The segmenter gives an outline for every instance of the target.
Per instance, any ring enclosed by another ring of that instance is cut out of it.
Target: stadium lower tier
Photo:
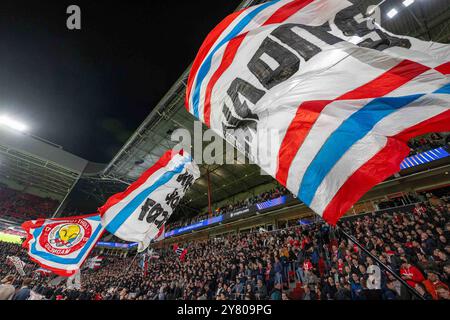
[[[34,299],[65,300],[170,300],[174,299],[193,300],[400,300],[417,299],[405,285],[384,268],[384,264],[398,275],[424,299],[449,300],[450,268],[448,257],[450,253],[449,238],[450,229],[448,196],[411,205],[399,207],[380,213],[372,213],[354,216],[344,219],[335,229],[320,221],[270,231],[261,228],[255,232],[224,235],[203,240],[182,242],[177,243],[177,248],[184,248],[182,257],[176,253],[173,246],[167,243],[152,251],[146,261],[136,254],[104,255],[101,267],[95,270],[86,269],[81,272],[80,289],[68,289],[65,279],[39,276],[33,271],[38,267],[29,261],[25,253],[18,244],[0,243],[1,275],[5,283],[0,289],[0,296],[8,285],[14,287],[10,295],[2,298],[23,299],[30,296]],[[27,262],[24,271],[33,278],[25,279],[14,276],[14,267],[6,263],[7,255],[15,255]],[[342,234],[342,229],[350,234],[379,260],[381,265]]]

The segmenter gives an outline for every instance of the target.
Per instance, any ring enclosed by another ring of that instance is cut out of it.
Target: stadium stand
[[[43,198],[30,194],[25,193],[15,190],[9,188],[4,185],[0,185],[0,217],[9,219],[14,222],[22,222],[26,220],[49,217],[56,209],[58,205],[58,201],[48,198]]]
[[[148,273],[145,275],[136,256],[106,256],[103,267],[97,270],[86,270],[82,272],[82,290],[67,289],[64,283],[49,286],[44,279],[35,277],[29,286],[43,299],[106,300],[178,299],[195,300],[247,300],[251,299],[294,300],[397,300],[414,299],[406,288],[350,241],[340,234],[341,229],[350,233],[385,264],[400,275],[426,299],[449,300],[450,266],[448,258],[450,247],[448,241],[450,229],[449,211],[450,207],[448,192],[439,198],[429,195],[428,200],[411,205],[396,207],[383,211],[348,217],[335,229],[322,222],[279,229],[272,232],[260,231],[243,235],[238,234],[179,244],[188,250],[185,258],[182,262],[169,246],[158,250],[159,258],[150,260]],[[7,255],[16,255],[26,262],[28,270],[37,268],[16,244],[0,243],[1,261],[5,261]],[[13,273],[13,267],[2,262],[1,278]],[[15,285],[20,285],[20,281],[16,279]]]

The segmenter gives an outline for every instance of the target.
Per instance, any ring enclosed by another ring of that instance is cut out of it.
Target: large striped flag
[[[391,34],[379,25],[375,6],[357,1],[337,0],[280,0],[268,2],[233,13],[222,21],[208,36],[201,47],[193,64],[187,85],[186,106],[190,112],[247,155],[265,171],[274,177],[302,201],[332,225],[367,191],[400,169],[400,164],[410,151],[405,142],[412,137],[429,132],[450,131],[450,94],[450,46]]]
[[[187,190],[200,176],[200,170],[189,154],[182,151],[176,152],[169,150],[135,182],[128,187],[124,192],[116,194],[109,198],[105,205],[98,210],[102,216],[102,223],[109,232],[124,240],[139,243],[138,252],[145,250],[158,233],[160,229],[171,215]]]
[[[83,216],[49,219],[42,219],[27,221],[22,224],[22,228],[27,232],[27,238],[23,245],[28,251],[30,258],[44,268],[51,271],[60,276],[70,276],[76,273],[88,256],[103,233],[104,229],[101,224],[100,214],[98,214]]]

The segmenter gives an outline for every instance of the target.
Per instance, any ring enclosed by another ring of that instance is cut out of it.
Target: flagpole
[[[367,249],[361,244],[351,235],[350,235],[343,230],[343,229],[336,226],[336,229],[342,233],[347,239],[351,241],[355,244],[369,256],[381,266],[385,269],[395,278],[402,284],[412,293],[417,297],[422,300],[425,300],[422,296],[403,279],[398,275],[389,267],[382,262],[374,255]]]

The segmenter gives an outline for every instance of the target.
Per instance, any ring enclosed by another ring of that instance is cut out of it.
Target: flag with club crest
[[[27,221],[22,224],[22,228],[27,232],[27,238],[23,245],[28,251],[30,258],[44,268],[51,271],[60,276],[70,276],[77,272],[102,235],[104,230],[101,224],[101,219],[99,214],[92,215],[47,219],[42,219]]]

